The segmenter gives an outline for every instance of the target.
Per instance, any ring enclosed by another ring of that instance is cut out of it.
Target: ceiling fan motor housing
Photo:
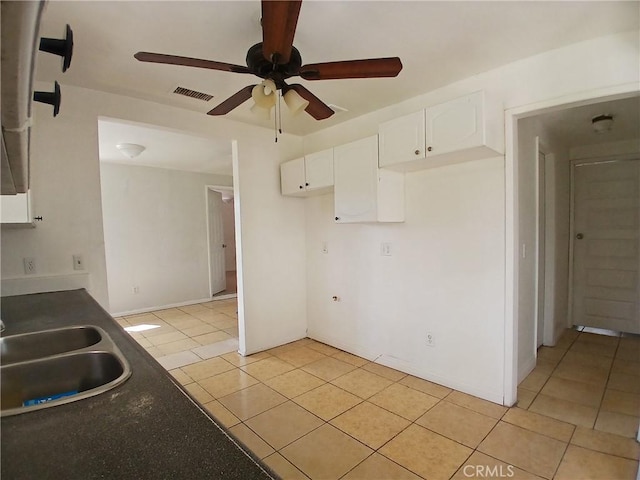
[[[246,64],[250,71],[257,76],[264,79],[271,79],[275,82],[278,89],[282,88],[284,84],[284,80],[290,77],[297,75],[302,65],[302,59],[298,50],[294,46],[292,49],[289,62],[285,64],[275,64],[264,58],[262,42],[256,44],[249,48],[246,58]]]
[[[134,56],[138,61],[178,65],[244,74],[251,73],[264,80],[270,80],[284,96],[292,90],[306,102],[305,112],[317,120],[324,120],[336,112],[301,84],[288,85],[285,81],[291,77],[299,76],[308,81],[317,80],[396,77],[402,69],[402,63],[398,57],[378,58],[319,63],[303,65],[300,52],[293,46],[293,42],[302,0],[261,0],[262,10],[262,41],[250,47],[246,56],[246,66],[237,65],[210,60],[148,52],[137,52]],[[207,115],[224,115],[251,98],[256,85],[249,85],[240,90],[209,111]]]

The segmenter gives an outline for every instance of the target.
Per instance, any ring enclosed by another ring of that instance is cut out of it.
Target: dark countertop
[[[6,327],[3,336],[75,325],[96,325],[104,329],[118,346],[131,365],[132,375],[126,382],[100,395],[70,403],[1,419],[1,477],[8,480],[45,478],[52,479],[198,479],[240,479],[244,480],[277,478],[250,456],[192,400],[162,367],[141,347],[83,290],[6,297],[1,298],[1,314]]]

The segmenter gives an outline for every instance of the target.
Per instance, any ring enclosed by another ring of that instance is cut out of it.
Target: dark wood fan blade
[[[228,113],[243,103],[251,97],[252,90],[256,85],[250,85],[245,87],[218,105],[211,110],[206,114],[211,115],[224,115]]]
[[[137,52],[134,56],[138,61],[146,62],[177,65],[193,67],[240,73],[251,73],[247,67],[220,62],[194,58],[146,52]]]
[[[402,69],[402,65],[401,60],[397,57],[385,58],[331,62],[303,65],[300,69],[299,75],[306,80],[346,79],[351,78],[366,78],[393,77],[397,76]]]
[[[294,90],[302,97],[310,103],[306,108],[305,111],[317,120],[325,119],[333,115],[335,112],[301,84],[293,84],[288,87]]]
[[[268,61],[280,64],[285,64],[289,62],[298,19],[301,6],[301,0],[292,0],[288,1],[274,0],[262,0],[263,55]]]

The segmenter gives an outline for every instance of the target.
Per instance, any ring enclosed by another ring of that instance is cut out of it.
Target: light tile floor
[[[640,336],[621,336],[612,332],[608,335],[596,334],[586,331],[566,330],[555,348],[540,347],[536,367],[520,384],[518,390],[518,407],[587,428],[632,438],[636,435],[640,418]]]
[[[307,338],[245,358],[237,354],[237,323],[234,300],[223,300],[117,319],[124,327],[145,324],[159,324],[160,328],[132,334],[206,410],[284,479],[321,479],[370,480],[500,478],[579,480],[636,479],[640,445],[628,435],[630,422],[637,421],[640,367],[637,339],[602,340],[585,333],[567,331],[557,348],[541,349],[539,365],[519,387],[520,408],[506,408],[391,369]],[[607,375],[600,373],[606,363]],[[585,361],[594,369],[584,368]]]

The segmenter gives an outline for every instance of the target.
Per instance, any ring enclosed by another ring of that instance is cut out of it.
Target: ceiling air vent
[[[207,102],[213,98],[213,95],[189,89],[181,86],[177,86],[173,91],[173,93],[184,96],[200,100]]]

